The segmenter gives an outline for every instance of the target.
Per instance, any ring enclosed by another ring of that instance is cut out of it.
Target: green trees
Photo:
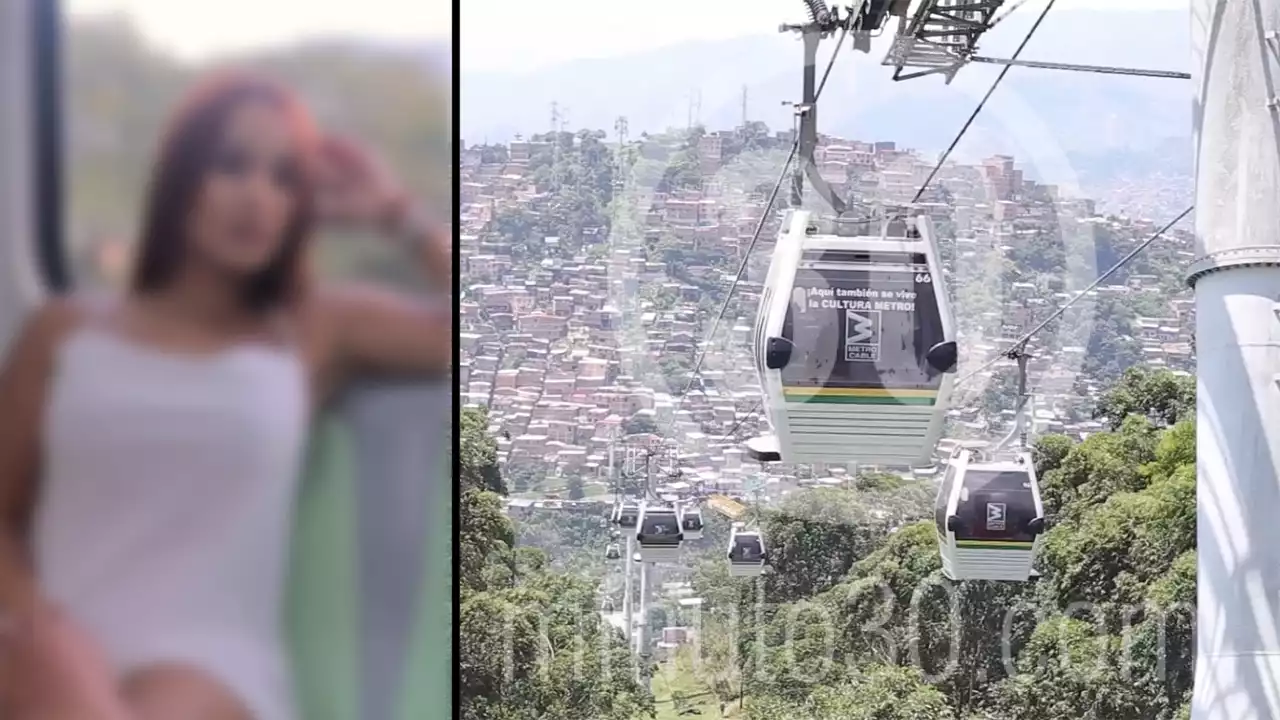
[[[704,600],[701,677],[726,703],[744,705],[743,718],[814,720],[836,717],[1001,720],[1016,718],[1091,718],[1111,720],[1170,720],[1185,716],[1192,685],[1192,628],[1195,594],[1195,427],[1186,416],[1195,403],[1186,380],[1170,373],[1131,372],[1109,392],[1105,413],[1116,428],[1079,442],[1051,435],[1036,442],[1035,457],[1050,521],[1038,565],[1041,577],[1031,583],[950,582],[941,575],[935,528],[928,517],[932,485],[905,481],[897,488],[857,491],[822,489],[796,492],[761,518],[775,571],[756,582],[731,580],[722,570],[705,566],[695,576],[695,590]]]
[[[781,720],[866,718],[1170,720],[1185,715],[1190,686],[1191,604],[1195,593],[1194,380],[1165,371],[1134,370],[1146,354],[1137,318],[1169,316],[1137,278],[1134,292],[1098,292],[1040,333],[1033,351],[1044,359],[1069,346],[1085,348],[1078,398],[1042,398],[1078,421],[1092,409],[1108,429],[1081,442],[1062,436],[1040,437],[1033,450],[1051,528],[1044,539],[1039,580],[1028,583],[951,582],[942,577],[931,511],[934,483],[880,474],[861,474],[842,487],[794,491],[758,515],[770,550],[771,572],[754,581],[730,579],[723,560],[728,524],[709,513],[706,537],[686,550],[687,567],[661,566],[661,583],[691,578],[700,613],[651,596],[650,607],[664,607],[669,617],[649,616],[651,635],[665,622],[698,624],[697,662],[678,662],[680,677],[665,690],[672,713],[709,692],[727,707],[724,717]],[[647,200],[630,186],[695,192],[703,180],[694,136],[636,148],[641,157],[621,171],[636,181],[611,184],[614,163],[591,133],[545,135],[553,144],[530,166],[540,198],[525,209],[502,210],[488,231],[510,243],[515,263],[580,252],[591,262],[608,263],[619,251],[665,266],[668,282],[644,280],[623,301],[623,313],[655,312],[661,319],[702,325],[723,303],[741,243],[708,243],[649,226]],[[494,521],[471,539],[486,585],[474,608],[487,627],[515,607],[557,618],[553,599],[511,592],[547,586],[581,601],[582,623],[596,614],[574,582],[600,583],[616,603],[621,582],[602,558],[609,528],[565,510],[512,510],[514,529]],[[1038,324],[1094,276],[1065,267],[1095,242],[1087,226],[1028,233],[1022,228],[1008,248],[981,243],[943,244],[950,256],[957,312],[974,336],[996,347]],[[682,393],[705,339],[695,334],[638,372],[640,382]],[[748,177],[775,174],[782,157],[742,152],[736,165],[720,172],[717,192],[769,192]],[[553,718],[571,710],[508,684],[503,701],[476,701],[474,720],[514,717],[520,701]],[[975,402],[986,417],[1004,414],[1014,406],[1017,377],[1002,366]],[[1103,270],[1130,249],[1132,238],[1117,224],[1098,230],[1096,268]],[[637,709],[648,700],[640,688],[603,684],[578,690],[593,698],[612,692]],[[611,246],[592,246],[590,229],[608,205]],[[750,320],[754,309],[739,288],[724,317]],[[513,533],[519,545],[553,550],[553,564],[509,551]],[[482,442],[471,475],[493,484],[502,480],[484,471]],[[623,425],[629,435],[658,430],[642,416]],[[1163,266],[1135,266],[1130,272],[1171,278]],[[637,348],[647,338],[643,328],[630,328],[626,343]],[[488,511],[476,494],[470,503],[482,527]],[[621,637],[602,627],[593,637],[621,645]],[[536,487],[537,480],[506,476],[514,487]],[[541,241],[545,235],[561,238],[557,251]],[[722,718],[698,700],[706,720]],[[554,574],[552,569],[572,569],[574,578]]]
[[[1195,377],[1184,374],[1180,375],[1165,370],[1155,371],[1139,366],[1127,369],[1120,382],[1104,394],[1095,407],[1094,417],[1106,419],[1114,430],[1130,415],[1137,414],[1149,415],[1167,426],[1194,414],[1196,391]]]
[[[462,410],[460,446],[460,523],[457,549],[462,567],[459,578],[461,599],[458,616],[461,651],[458,663],[462,693],[460,716],[466,720],[540,720],[547,717],[568,720],[630,720],[651,707],[651,695],[634,683],[631,661],[622,635],[604,623],[597,611],[599,600],[594,584],[587,579],[550,570],[543,552],[530,548],[515,549],[515,529],[503,511],[501,478],[496,465],[496,444],[488,433],[485,412],[469,408]]]

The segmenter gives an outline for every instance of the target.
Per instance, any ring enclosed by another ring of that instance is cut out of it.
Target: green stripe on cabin
[[[990,549],[1031,550],[1033,546],[1032,542],[1003,541],[991,540],[957,540],[956,543],[957,548],[976,549]]]
[[[900,406],[904,405],[917,406],[932,406],[936,404],[936,396],[888,395],[849,395],[841,394],[837,395],[824,393],[820,390],[798,390],[784,389],[784,397],[787,402],[795,402],[830,404],[887,405]]]

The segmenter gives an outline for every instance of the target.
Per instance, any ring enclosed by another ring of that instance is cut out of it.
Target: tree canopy
[[[888,493],[821,489],[804,492],[765,512],[763,521],[773,569],[756,587],[748,581],[732,581],[710,560],[695,576],[696,593],[704,598],[703,636],[733,636],[738,646],[718,668],[715,653],[704,650],[703,676],[731,703],[744,688],[747,716],[807,720],[832,717],[1005,719],[1030,717],[1123,720],[1170,720],[1186,712],[1192,681],[1191,626],[1195,596],[1195,431],[1190,418],[1166,426],[1149,421],[1169,408],[1170,394],[1143,390],[1177,385],[1180,379],[1168,373],[1130,374],[1111,391],[1117,397],[1144,397],[1151,405],[1124,404],[1127,420],[1078,444],[1062,436],[1044,436],[1036,444],[1037,467],[1051,524],[1038,561],[1041,577],[1029,583],[953,582],[942,576],[936,533],[928,514],[933,486],[909,483]],[[717,685],[716,673],[732,678]]]
[[[546,553],[531,547],[516,548],[514,525],[505,513],[502,484],[496,464],[496,441],[489,435],[486,413],[471,407],[462,410],[460,446],[460,528],[457,550],[460,554],[459,681],[462,691],[460,715],[464,720],[630,720],[653,704],[648,691],[635,683],[632,662],[621,632],[604,622],[598,612],[600,597],[594,583],[584,577],[550,569]]]
[[[1141,331],[1171,316],[1162,300],[1182,291],[1172,242],[1116,273],[1107,287],[1045,327],[1033,349],[1038,358],[1071,349],[1080,364],[1075,396],[1061,401],[1069,418],[1082,422],[1092,412],[1105,430],[1079,438],[1044,434],[1032,448],[1050,527],[1043,540],[1038,579],[1029,583],[951,582],[942,576],[932,512],[934,482],[865,472],[836,487],[800,489],[757,510],[770,555],[771,571],[755,581],[730,578],[723,558],[729,522],[708,512],[704,539],[688,543],[679,567],[662,566],[662,581],[689,581],[702,606],[695,612],[664,596],[651,598],[648,623],[696,626],[697,641],[674,652],[651,686],[604,684],[598,692],[619,699],[616,712],[666,719],[693,707],[693,697],[715,697],[725,719],[816,720],[829,718],[979,720],[1090,718],[1096,720],[1168,720],[1186,716],[1191,684],[1191,604],[1195,596],[1195,382],[1188,374],[1140,367],[1155,338]],[[733,286],[743,244],[705,242],[653,221],[664,196],[692,197],[728,190],[707,184],[698,142],[705,131],[695,128],[657,141],[644,136],[620,157],[589,133],[540,136],[553,142],[530,164],[539,191],[536,203],[500,212],[485,231],[510,246],[513,262],[604,260],[613,252],[665,269],[664,281],[639,281],[618,300],[622,314],[696,328],[639,364],[637,382],[681,394],[710,339],[699,335],[701,320],[724,311],[724,326],[751,325],[757,297]],[[937,222],[962,334],[998,346],[1035,326],[1083,285],[1075,264],[1105,270],[1139,243],[1138,232],[1118,219],[1061,217],[1050,230],[1014,220],[1015,239],[1000,247],[962,246],[954,217]],[[600,512],[512,508],[509,518],[470,540],[476,557],[508,558],[512,539],[550,557],[535,570],[539,577],[599,584],[597,599],[620,604],[620,580],[602,554],[611,537]],[[767,132],[744,131],[724,139],[739,165],[722,169],[714,181],[761,202],[782,159],[768,151]],[[981,394],[964,403],[948,437],[995,430],[1016,403],[1017,375],[1009,368],[997,368]],[[532,569],[533,558],[489,562],[483,592],[500,592]],[[748,350],[716,346],[708,361],[724,364],[724,388],[753,372]],[[502,473],[486,475],[484,453],[477,449],[477,469],[467,472],[493,489],[474,489],[472,503],[502,490]],[[639,414],[623,423],[625,434],[649,434],[666,425]],[[494,700],[474,720],[523,716]],[[608,225],[611,243],[592,256],[592,225]],[[520,488],[536,484],[524,467],[511,468],[506,480]],[[655,338],[630,327],[621,339],[635,347]],[[766,259],[774,227],[765,227],[757,254]],[[746,274],[762,278],[764,260]]]
[[[1098,720],[1172,720],[1187,717],[1192,681],[1192,628],[1195,593],[1195,427],[1185,408],[1169,410],[1187,396],[1163,388],[1183,387],[1184,379],[1167,371],[1128,374],[1107,393],[1125,416],[1114,428],[1079,442],[1054,434],[1037,439],[1034,453],[1050,524],[1038,562],[1040,577],[1029,583],[953,582],[942,576],[932,512],[932,482],[857,480],[850,487],[804,489],[761,511],[760,524],[770,550],[772,571],[756,581],[729,578],[720,552],[729,532],[724,520],[709,514],[705,539],[689,549],[694,593],[704,601],[697,620],[699,636],[678,672],[720,700],[727,717],[766,720],[826,720],[830,718],[981,720],[1024,718],[1094,718]],[[598,617],[590,584],[608,577],[601,551],[609,536],[597,513],[521,515],[524,542],[573,556],[571,577],[510,557],[513,530],[493,492],[473,487],[464,493],[464,551],[490,557],[484,571],[464,578],[464,667],[477,678],[468,718],[534,717],[523,712],[557,713],[541,717],[649,717],[653,698],[625,672],[576,688],[579,708],[596,701],[595,715],[577,714],[516,682],[502,687],[492,666],[497,618],[528,607],[555,623],[557,603],[576,603],[578,615]],[[485,477],[486,441],[477,434],[464,468],[465,477]],[[517,633],[514,643],[525,666],[536,664],[536,643]],[[692,621],[686,613],[664,605],[656,625]],[[602,629],[612,639],[619,669],[628,664],[620,632]],[[464,432],[482,433],[483,413],[468,409]],[[666,702],[690,708],[690,691],[680,690]],[[467,639],[468,627],[478,627],[478,640]],[[516,630],[534,635],[532,620]],[[512,562],[521,579],[512,583]]]

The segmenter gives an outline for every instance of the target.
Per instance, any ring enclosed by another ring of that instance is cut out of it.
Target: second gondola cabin
[[[927,464],[938,442],[949,403],[957,357],[953,318],[943,280],[932,225],[928,218],[890,219],[873,225],[820,218],[804,211],[792,211],[776,244],[760,303],[755,330],[755,352],[771,434],[747,442],[748,453],[758,461],[798,463],[826,462],[903,467]]]
[[[755,577],[761,575],[767,562],[767,553],[762,534],[758,531],[749,531],[736,526],[732,529],[728,549],[729,571],[730,577]]]
[[[1025,452],[1008,461],[985,463],[974,462],[972,450],[960,450],[952,458],[943,478],[935,505],[935,516],[944,574],[954,580],[983,580],[1026,581],[1032,575],[1035,556],[1045,528],[1044,513],[1031,454]]]
[[[636,539],[639,546],[639,555],[644,562],[677,562],[680,558],[680,550],[684,537],[681,529],[680,514],[675,507],[646,503],[641,506],[639,518],[636,528]]]
[[[615,511],[613,515],[614,522],[621,527],[629,529],[636,527],[640,513],[640,504],[632,502],[624,502],[614,507]]]
[[[684,539],[689,540],[697,540],[702,538],[704,526],[702,513],[699,507],[687,507],[683,509],[681,516],[681,525]]]

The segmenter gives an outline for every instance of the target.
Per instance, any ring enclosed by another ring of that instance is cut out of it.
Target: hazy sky
[[[429,38],[446,40],[451,36],[452,4],[439,0],[258,0],[208,0],[202,3],[191,0],[65,0],[67,9],[72,15],[118,11],[123,11],[133,18],[141,31],[150,41],[185,58],[199,59],[220,53],[288,43],[312,37],[354,35],[406,40]]]
[[[712,0],[647,0],[630,4],[597,0],[464,0],[461,12],[461,64],[471,70],[526,70],[577,58],[603,57],[631,53],[686,41],[721,39],[770,32],[783,22],[796,22],[805,19],[804,5],[798,0],[735,0],[729,3]],[[1073,8],[1106,9],[1166,9],[1189,8],[1190,0],[1057,0],[1055,11]],[[1020,13],[1039,13],[1047,0],[1033,0],[1016,11]]]
[[[782,22],[803,19],[803,5],[796,0],[736,0],[730,3],[707,0],[646,0],[642,3],[621,3],[604,0],[465,0],[460,20],[462,65],[472,69],[497,70],[532,69],[572,59],[625,54],[692,40],[711,40],[768,32]],[[181,56],[196,59],[223,52],[287,43],[315,36],[356,35],[402,39],[449,38],[451,30],[451,3],[438,0],[222,0],[198,3],[193,0],[66,0],[69,12],[76,14],[125,11],[151,41]],[[1189,0],[1059,0],[1056,9],[1083,8],[1170,9],[1188,6]],[[1032,0],[1017,12],[1037,12],[1046,0]]]

